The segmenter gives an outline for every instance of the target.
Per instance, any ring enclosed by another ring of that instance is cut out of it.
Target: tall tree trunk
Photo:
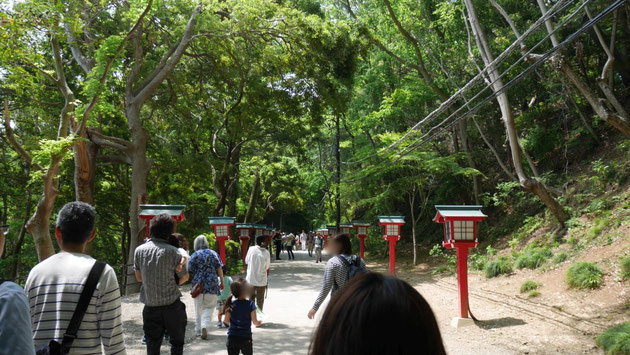
[[[16,279],[18,274],[19,256],[23,243],[26,232],[26,226],[28,222],[30,216],[32,212],[32,194],[30,188],[26,188],[26,194],[27,192],[26,200],[25,215],[23,224],[18,235],[17,241],[14,247],[12,255],[14,256],[11,268],[10,279],[17,281]]]
[[[244,223],[252,223],[258,198],[260,187],[261,178],[260,177],[260,167],[258,167],[255,172],[254,180],[249,200],[248,207],[244,220]]]
[[[96,170],[96,158],[99,146],[91,141],[78,140],[73,146],[74,160],[74,174],[75,200],[84,202],[94,206],[94,181]],[[93,250],[93,244],[91,241],[86,247],[86,254],[91,255]]]
[[[474,169],[477,169],[474,161],[472,158],[472,154],[469,142],[467,130],[467,120],[461,120],[458,124],[460,138],[462,147],[466,155],[468,166]],[[480,193],[479,188],[479,178],[476,174],[472,176],[473,188],[473,193],[475,204],[479,204],[479,197]]]
[[[523,190],[537,195],[551,212],[558,222],[562,229],[567,219],[565,211],[560,205],[551,195],[543,183],[539,180],[530,178],[526,173],[522,164],[520,144],[508,96],[506,92],[502,91],[504,86],[503,81],[499,78],[499,74],[495,65],[493,64],[494,58],[478,20],[472,0],[464,0],[468,13],[469,21],[481,56],[488,70],[488,74],[493,83],[492,87],[494,92],[502,92],[496,97],[501,111],[507,134],[513,161],[519,182]]]
[[[128,102],[126,112],[129,129],[131,134],[133,147],[129,153],[131,164],[132,175],[131,180],[131,198],[129,211],[130,221],[130,229],[129,252],[127,258],[127,264],[133,263],[135,250],[142,242],[146,234],[145,225],[139,218],[139,205],[148,202],[147,187],[147,180],[153,162],[146,156],[148,139],[148,136],[140,120],[140,106]],[[127,283],[126,294],[139,292],[139,285],[135,281],[134,270],[128,267],[127,276]]]

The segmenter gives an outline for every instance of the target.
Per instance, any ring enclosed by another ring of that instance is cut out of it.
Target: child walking
[[[227,276],[227,269],[225,265],[222,266],[224,278],[224,288],[219,296],[218,295],[216,309],[218,313],[218,319],[217,328],[221,328],[225,326],[227,327],[227,324],[222,321],[224,314],[224,309],[226,302],[228,298],[231,294],[231,285],[233,281],[231,277]]]
[[[254,302],[247,299],[247,297],[251,292],[251,286],[242,278],[231,284],[230,288],[232,295],[228,297],[223,310],[225,316],[224,323],[229,324],[227,346],[228,355],[249,355],[253,354],[253,350],[251,324],[259,326],[263,323],[257,319],[256,312],[256,306]]]

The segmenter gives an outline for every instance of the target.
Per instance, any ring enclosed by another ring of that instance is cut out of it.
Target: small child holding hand
[[[249,355],[253,354],[252,334],[251,327],[252,322],[255,326],[259,326],[263,323],[257,319],[255,302],[247,300],[247,296],[252,293],[251,286],[242,278],[231,284],[230,288],[232,295],[227,300],[223,312],[225,314],[224,323],[229,324],[227,345],[228,355],[239,355],[237,354]]]

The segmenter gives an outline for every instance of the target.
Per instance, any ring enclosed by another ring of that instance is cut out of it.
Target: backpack
[[[69,353],[71,347],[73,342],[76,338],[81,323],[89,304],[106,264],[100,261],[96,261],[89,273],[85,284],[81,293],[76,307],[65,333],[63,335],[62,343],[52,340],[45,346],[36,350],[36,355],[61,355]]]
[[[341,255],[339,255],[338,258],[348,268],[348,272],[346,278],[346,284],[350,280],[357,276],[358,276],[367,272],[366,268],[361,265],[361,258],[355,255],[350,256],[351,262]]]

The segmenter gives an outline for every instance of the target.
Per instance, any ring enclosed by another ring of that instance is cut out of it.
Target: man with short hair
[[[0,280],[0,320],[0,354],[7,355],[15,354],[34,355],[35,351],[33,343],[30,317],[29,310],[29,304],[23,289],[18,285],[13,282],[6,280]],[[0,257],[2,257],[6,236],[9,226],[5,225],[0,225]]]
[[[276,231],[273,238],[274,245],[275,251],[275,260],[281,260],[280,255],[282,248],[282,236],[281,231]]]
[[[261,235],[256,237],[256,245],[249,249],[245,261],[247,269],[246,281],[253,286],[253,292],[250,298],[251,301],[256,300],[257,309],[261,311],[263,310],[265,292],[268,284],[268,272],[270,265],[270,254],[268,250],[263,247],[266,237]]]
[[[52,340],[61,343],[72,317],[89,274],[96,261],[84,253],[86,245],[94,239],[96,214],[93,207],[84,202],[72,202],[63,206],[58,214],[55,231],[55,236],[61,251],[41,262],[32,269],[26,281],[25,288],[30,304],[30,312],[32,323],[34,344],[37,349],[46,346]],[[104,350],[106,354],[126,354],[122,328],[120,292],[115,272],[109,265],[105,265],[70,350],[74,354],[87,354],[100,353]]]
[[[187,322],[186,308],[180,299],[181,293],[173,275],[177,272],[180,277],[184,276],[183,267],[186,261],[179,252],[177,248],[169,244],[168,240],[174,231],[175,221],[167,214],[160,214],[152,219],[150,223],[150,239],[136,249],[134,261],[135,274],[138,281],[142,283],[140,294],[140,301],[145,305],[143,311],[143,328],[146,337],[147,355],[160,355],[160,349],[165,332],[168,332],[172,355],[182,354],[185,340],[185,330]]]

